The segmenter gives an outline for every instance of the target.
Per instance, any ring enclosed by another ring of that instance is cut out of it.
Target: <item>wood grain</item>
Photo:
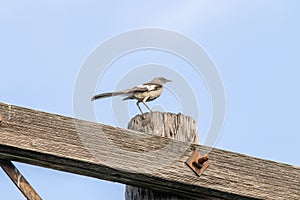
[[[199,149],[203,151],[206,147],[190,143],[182,142],[162,137],[145,134],[135,131],[122,129],[100,124],[84,121],[16,106],[0,103],[0,114],[3,118],[0,128],[0,158],[12,160],[93,177],[150,189],[178,193],[190,198],[200,199],[204,194],[219,199],[300,199],[300,167],[274,162],[218,149],[214,149],[209,153],[211,165],[199,178],[183,163],[190,156],[194,149]]]
[[[128,124],[128,129],[144,132],[146,133],[163,137],[175,139],[180,141],[193,143],[196,144],[198,143],[198,129],[196,121],[191,118],[191,117],[180,114],[166,113],[153,112],[144,114],[144,118],[140,115],[135,116]],[[127,185],[125,191],[125,200],[137,200],[141,199],[146,200],[191,200],[188,198],[182,197],[180,193],[174,194],[163,191],[156,191]],[[159,158],[156,159],[159,161]]]

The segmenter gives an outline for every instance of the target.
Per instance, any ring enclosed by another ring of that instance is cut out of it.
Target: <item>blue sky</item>
[[[149,2],[133,1],[58,1],[0,1],[0,62],[1,70],[0,101],[63,115],[73,116],[72,99],[76,78],[84,61],[97,46],[111,37],[133,29],[148,27],[156,27],[176,31],[191,38],[204,48],[217,67],[224,83],[226,95],[226,118],[224,128],[216,147],[257,157],[300,166],[299,152],[300,130],[299,123],[300,103],[299,84],[300,16],[299,12],[300,2],[295,0],[240,1],[236,0],[220,1],[190,1],[186,3],[179,1],[153,1]],[[44,199],[123,199],[124,186],[123,185],[17,163],[19,169],[33,185]],[[209,94],[202,79],[195,76],[190,68],[183,68],[184,64],[180,59],[160,51],[144,51],[123,57],[111,65],[105,76],[99,82],[96,91],[100,92],[114,89],[118,80],[128,71],[132,70],[131,66],[153,63],[167,64],[188,81],[196,95],[200,109],[199,126],[200,140],[209,126],[210,112]],[[114,118],[110,100],[103,100],[102,103],[94,103],[98,121],[109,125],[125,127],[127,122],[117,123]],[[160,98],[149,105],[176,113],[180,112],[180,106],[168,90]],[[24,199],[4,174],[0,171],[0,193],[4,199]],[[130,118],[139,112],[133,103],[129,102]],[[167,99],[173,99],[175,103],[168,103]],[[138,76],[135,83],[141,83]],[[117,97],[114,101],[122,101]],[[133,86],[134,82],[127,84]],[[123,102],[122,106],[128,104]]]

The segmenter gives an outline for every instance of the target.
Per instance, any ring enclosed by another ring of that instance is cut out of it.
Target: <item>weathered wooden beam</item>
[[[12,160],[98,178],[156,190],[161,190],[173,193],[179,193],[184,196],[196,199],[204,195],[209,195],[218,199],[298,199],[300,195],[300,167],[264,160],[222,150],[214,149],[209,153],[210,165],[200,177],[196,176],[184,163],[195,149],[204,150],[203,146],[178,141],[157,136],[151,136],[138,132],[75,119],[25,108],[0,103],[0,114],[3,118],[0,127],[0,158]]]
[[[7,160],[1,160],[0,158],[0,165],[4,171],[9,177],[16,186],[23,194],[28,200],[41,200],[41,198],[31,185],[28,182],[20,172],[13,164],[11,161]]]

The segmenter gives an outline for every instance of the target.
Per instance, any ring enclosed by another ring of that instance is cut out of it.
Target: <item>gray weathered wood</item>
[[[209,154],[211,163],[208,169],[198,178],[184,163],[195,149],[204,149],[205,147],[198,145],[147,134],[135,131],[122,129],[100,124],[84,121],[16,106],[0,103],[0,114],[3,118],[0,127],[0,158],[17,161],[40,166],[84,175],[150,189],[182,194],[184,196],[196,199],[204,195],[209,195],[218,199],[249,199],[253,198],[264,199],[299,199],[300,193],[300,167],[274,162],[214,148]]]
[[[131,120],[128,125],[128,129],[144,132],[148,134],[151,134],[174,139],[185,142],[198,143],[198,129],[196,121],[190,117],[179,114],[165,113],[153,112],[151,113],[146,113],[143,120],[142,115],[138,115]],[[184,200],[191,199],[180,196],[180,194],[171,194],[171,193],[155,191],[144,188],[135,187],[133,186],[127,185],[125,191],[125,200],[141,200],[139,199],[147,200],[158,200],[156,199],[165,200]],[[159,161],[159,158],[156,159]]]

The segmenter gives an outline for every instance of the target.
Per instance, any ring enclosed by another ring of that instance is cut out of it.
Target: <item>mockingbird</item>
[[[136,105],[137,105],[142,115],[144,115],[139,105],[141,102],[147,107],[150,112],[153,112],[150,108],[146,103],[146,102],[151,101],[157,98],[161,95],[163,88],[163,84],[168,83],[166,82],[171,82],[171,80],[168,80],[163,77],[157,77],[150,81],[150,82],[139,85],[130,89],[120,91],[104,93],[93,96],[91,99],[93,101],[98,99],[120,95],[127,96],[122,100],[136,99],[137,101]]]

